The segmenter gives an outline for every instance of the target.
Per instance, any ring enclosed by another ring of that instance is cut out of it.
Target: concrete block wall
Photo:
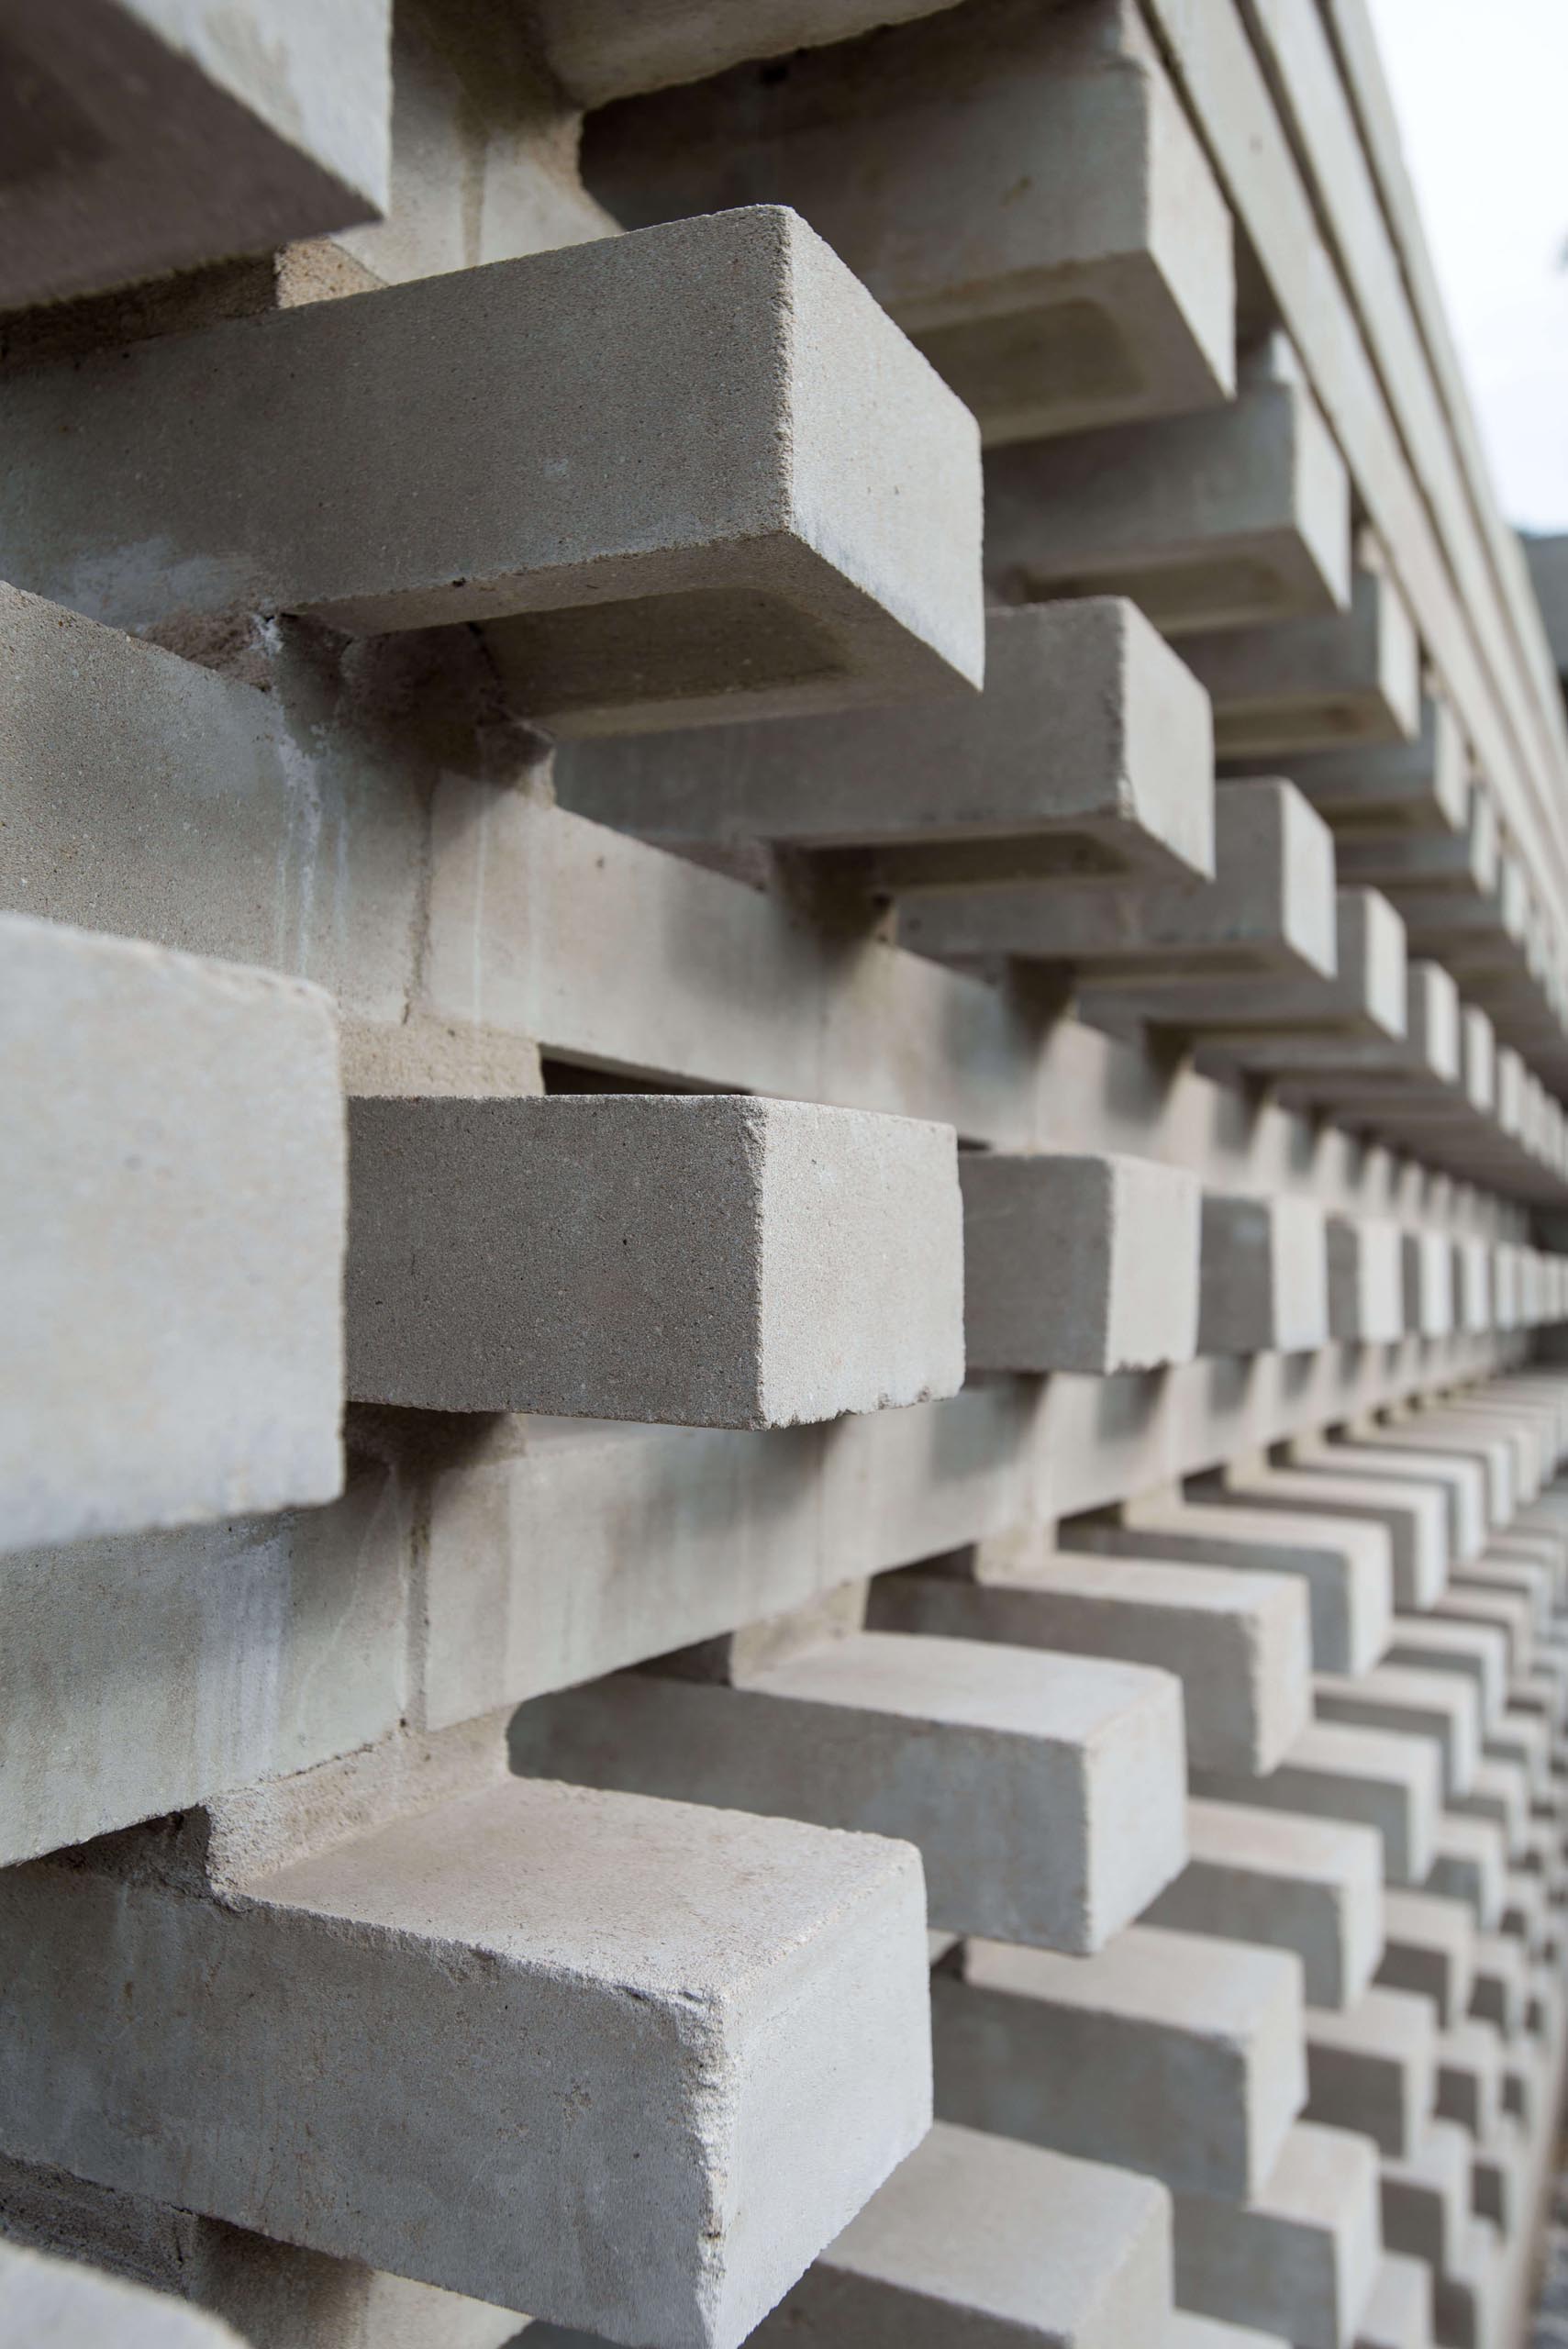
[[[1568,2047],[1568,736],[1542,632],[1470,451],[1360,13],[1160,0],[662,0],[661,6],[359,0],[337,14],[28,4],[0,56],[17,148],[0,294],[0,2336],[336,2349],[1042,2343],[1057,2349],[1518,2349]]]

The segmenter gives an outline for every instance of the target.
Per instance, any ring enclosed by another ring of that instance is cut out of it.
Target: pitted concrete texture
[[[1329,1292],[1329,1335],[1336,1340],[1365,1343],[1393,1343],[1404,1335],[1402,1265],[1398,1228],[1387,1219],[1330,1215],[1326,1219]]]
[[[1206,1192],[1203,1204],[1202,1286],[1199,1350],[1207,1355],[1307,1352],[1324,1344],[1328,1336],[1327,1261],[1323,1211],[1314,1201],[1296,1197],[1253,1197]]]
[[[1385,1988],[1369,1989],[1353,2008],[1337,2013],[1309,2008],[1306,2024],[1308,2077],[1307,2116],[1312,2120],[1371,2137],[1384,2154],[1396,2159],[1410,2159],[1433,2112],[1436,2094],[1437,2032],[1432,2002],[1418,1994]]]
[[[917,1569],[878,1577],[871,1588],[868,1620],[877,1628],[990,1641],[1158,1666],[1179,1676],[1183,1686],[1188,1756],[1196,1765],[1263,1771],[1278,1760],[1310,1716],[1308,1620],[1306,1595],[1296,1579],[1059,1553],[1031,1557],[1005,1580],[974,1582]]]
[[[1441,1594],[1447,1581],[1449,1560],[1446,1511],[1441,1492],[1408,1486],[1399,1490],[1350,1475],[1336,1477],[1323,1472],[1242,1462],[1222,1472],[1219,1491],[1238,1505],[1252,1509],[1276,1509],[1302,1519],[1316,1516],[1383,1525],[1389,1534],[1396,1604],[1411,1609],[1430,1607]],[[1207,1496],[1212,1488],[1207,1481],[1195,1488]]]
[[[815,718],[580,742],[563,749],[555,767],[559,799],[584,816],[674,849],[728,847],[761,840],[850,857],[847,868],[872,888],[906,894],[1055,875],[1073,885],[1133,873],[1143,885],[1214,874],[1213,736],[1207,699],[1178,660],[1131,603],[1105,597],[987,614],[984,693]]]
[[[356,1398],[457,1411],[519,1410],[703,1426],[775,1427],[908,1404],[956,1391],[962,1379],[962,1232],[954,1138],[949,1127],[747,1096],[607,1095],[482,1100],[361,1098],[350,1104],[348,1385]]]
[[[1108,1375],[1194,1360],[1198,1337],[1201,1187],[1187,1170],[1125,1155],[1021,1154],[966,1152],[958,1160],[964,1214],[965,1353],[969,1369]]]
[[[758,2330],[759,2343],[802,2343],[806,2349],[1117,2349],[1161,2342],[1171,2307],[1170,2200],[1158,2184],[1110,2167],[1072,2160],[1020,2143],[940,2122]]]
[[[1342,2009],[1355,2004],[1368,1987],[1383,1945],[1382,1846],[1375,1831],[1363,1826],[1200,1799],[1188,1804],[1189,1863],[1180,1877],[1145,1913],[1151,1925],[1292,1951],[1302,1962],[1305,1997],[1314,2009]]]
[[[1392,579],[1381,571],[1356,570],[1350,610],[1240,631],[1229,629],[1184,638],[1184,655],[1214,703],[1217,753],[1234,760],[1294,756],[1319,749],[1335,750],[1350,740],[1373,743],[1412,738],[1420,716],[1420,649],[1408,607]]]
[[[1480,1703],[1474,1686],[1451,1674],[1424,1672],[1409,1666],[1381,1664],[1360,1676],[1319,1675],[1313,1687],[1314,1709],[1318,1720],[1406,1732],[1430,1738],[1441,1751],[1444,1800],[1453,1803],[1473,1789],[1481,1762]]]
[[[1350,819],[1358,841],[1365,829],[1386,824],[1386,838],[1402,837],[1412,826],[1453,834],[1466,822],[1470,790],[1470,760],[1462,729],[1449,702],[1423,696],[1418,729],[1413,740],[1318,751],[1292,757],[1292,781],[1326,817]]]
[[[1372,2291],[1356,2332],[1356,2349],[1433,2349],[1434,2280],[1429,2268],[1418,2260],[1385,2252],[1379,2263]]]
[[[1184,2306],[1232,2321],[1266,2327],[1305,2349],[1348,2349],[1373,2289],[1380,2256],[1377,2156],[1369,2140],[1305,2121],[1293,2129],[1265,2185],[1250,2202],[1225,2201],[1207,2196],[1177,2195],[1175,2205],[1176,2296]]]
[[[1159,2176],[1174,2189],[1240,2197],[1254,2191],[1270,2171],[1306,2095],[1300,1965],[1293,1955],[1140,1927],[1121,1935],[1097,1956],[1083,1961],[972,1940],[964,1945],[962,1976],[940,1969],[931,1978],[938,2111],[941,2118]]]
[[[17,2155],[445,2288],[657,2349],[733,2349],[924,2133],[929,2118],[924,1902],[918,1857],[905,1845],[639,1798],[512,1780],[370,1829],[271,1871],[234,1878],[221,1902],[164,1883],[131,1844],[128,1875],[41,1862],[6,1876],[3,1933],[11,2001],[6,2140]],[[167,2027],[134,2033],[119,2026],[127,1974]],[[388,2165],[384,2149],[405,2138],[417,2113],[419,2160]]]
[[[0,2241],[0,2338],[13,2349],[246,2349],[239,2335],[218,2319],[181,2306],[161,2295],[97,2272],[73,2259],[55,2257]]]
[[[487,623],[490,651],[525,714],[567,730],[819,708],[977,685],[983,665],[978,454],[972,418],[810,229],[790,212],[757,207],[195,330],[8,379],[0,392],[15,493],[0,511],[0,566],[15,583],[100,619],[170,640],[224,615],[259,608],[313,614],[354,636],[456,622]]]
[[[9,914],[0,917],[0,1083],[8,1108],[0,1137],[0,1187],[6,1203],[3,1268],[7,1339],[0,1369],[0,1551],[329,1499],[340,1488],[345,1154],[336,1027],[329,1001],[312,985]]]
[[[183,6],[183,0],[86,0],[64,13],[39,0],[16,0],[6,10],[7,77],[19,90],[6,198],[6,246],[0,266],[0,307],[6,311],[321,235],[376,214],[388,201],[392,106],[389,0],[344,0],[328,16],[297,0],[227,0],[223,7]]]
[[[906,1838],[922,1851],[934,1927],[1078,1953],[1095,1951],[1132,1920],[1182,1866],[1185,1850],[1180,1685],[1167,1673],[963,1640],[858,1632],[738,1675],[735,1687],[660,1676],[655,1666],[540,1699],[516,1714],[509,1736],[514,1767],[528,1775],[728,1806]]]
[[[1194,1772],[1191,1789],[1198,1797],[1314,1814],[1376,1827],[1383,1839],[1386,1881],[1406,1888],[1424,1885],[1431,1866],[1441,1810],[1440,1755],[1436,1746],[1425,1739],[1377,1730],[1317,1722],[1301,1735],[1283,1763],[1265,1777],[1248,1779],[1230,1774]]]

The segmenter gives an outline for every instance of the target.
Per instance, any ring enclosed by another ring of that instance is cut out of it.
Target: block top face
[[[350,1386],[362,1397],[450,1410],[515,1409],[698,1425],[758,1427],[830,1418],[956,1392],[962,1377],[962,1230],[952,1130],[917,1121],[740,1096],[580,1096],[502,1099],[358,1099],[350,1108]]]
[[[1314,1880],[1338,1886],[1349,1881],[1381,1885],[1383,1862],[1382,1840],[1376,1829],[1352,1822],[1283,1814],[1273,1809],[1247,1808],[1244,1804],[1192,1799],[1188,1805],[1189,1850],[1192,1861],[1223,1868],[1241,1868],[1290,1880]]]
[[[755,0],[739,16],[699,0],[662,0],[662,6],[627,8],[624,0],[528,0],[528,15],[560,85],[584,108],[595,108],[620,97],[708,79],[739,63],[847,39],[861,32],[917,18],[951,5],[951,0]]]
[[[1133,2021],[1240,2042],[1302,2011],[1302,1965],[1294,1953],[1139,1926],[1126,1930],[1092,1958],[1073,1957],[972,1938],[964,1942],[963,1979],[973,1987],[1122,2015]]]
[[[686,222],[168,337],[7,382],[0,408],[17,460],[0,512],[0,565],[17,584],[132,631],[168,631],[239,610],[309,612],[350,633],[502,620],[492,647],[526,714],[557,726],[639,725],[846,703],[977,685],[983,665],[977,440],[968,414],[807,227],[787,211],[761,208]]]

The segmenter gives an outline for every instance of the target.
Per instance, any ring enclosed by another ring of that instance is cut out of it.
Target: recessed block
[[[987,1643],[877,1631],[848,1634],[769,1665],[738,1669],[734,1686],[636,1671],[536,1700],[513,1718],[512,1766],[528,1774],[892,1834],[916,1842],[925,1858],[933,1926],[1081,1953],[1097,1948],[1138,1915],[1185,1858],[1181,1691],[1170,1674]]]
[[[362,1399],[459,1411],[519,1410],[730,1427],[778,1426],[954,1393],[962,1377],[961,1220],[952,1130],[923,1122],[751,1097],[614,1095],[466,1100],[362,1098],[351,1104],[348,1333],[350,1393]]]
[[[1339,2009],[1359,2000],[1378,1964],[1383,1934],[1382,1845],[1372,1828],[1224,1802],[1199,1800],[1188,1803],[1188,1865],[1145,1914],[1151,1926],[1292,1950],[1303,1962],[1305,1995],[1310,2006]]]
[[[340,1488],[345,1153],[336,1022],[328,997],[304,983],[13,915],[0,915],[0,1190],[6,1200],[0,1277],[7,1331],[0,1368],[0,1551],[328,1500]]]
[[[1197,1345],[1201,1194],[1197,1178],[1184,1169],[1126,1155],[1018,1154],[965,1151],[958,1162],[963,1204],[965,1355],[969,1369],[1106,1375],[1191,1361]]]
[[[1303,2121],[1291,2131],[1271,2176],[1252,2199],[1238,2203],[1207,2196],[1178,2195],[1175,2209],[1176,2290],[1182,2305],[1235,2321],[1265,2327],[1305,2349],[1350,2349],[1360,2317],[1370,2300],[1380,2256],[1377,2154],[1366,2138]]]
[[[0,390],[12,491],[0,508],[0,568],[15,584],[136,632],[193,630],[251,608],[309,613],[353,635],[456,623],[486,624],[489,650],[522,709],[561,731],[826,708],[978,684],[983,660],[977,456],[973,421],[820,240],[791,213],[758,208],[676,224],[178,334],[10,378]]]
[[[1328,1339],[1326,1246],[1323,1211],[1314,1201],[1294,1197],[1255,1197],[1205,1192],[1202,1224],[1202,1296],[1198,1345],[1205,1355],[1310,1352]]]
[[[1379,569],[1357,569],[1350,607],[1342,613],[1184,638],[1183,654],[1213,702],[1217,752],[1227,759],[1285,756],[1356,740],[1373,742],[1412,738],[1418,729],[1420,707],[1419,645],[1409,610],[1393,580]]]

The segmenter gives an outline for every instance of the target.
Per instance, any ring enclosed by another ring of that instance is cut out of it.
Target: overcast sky
[[[1385,60],[1435,264],[1506,516],[1521,529],[1568,529],[1568,0],[1371,0]]]

